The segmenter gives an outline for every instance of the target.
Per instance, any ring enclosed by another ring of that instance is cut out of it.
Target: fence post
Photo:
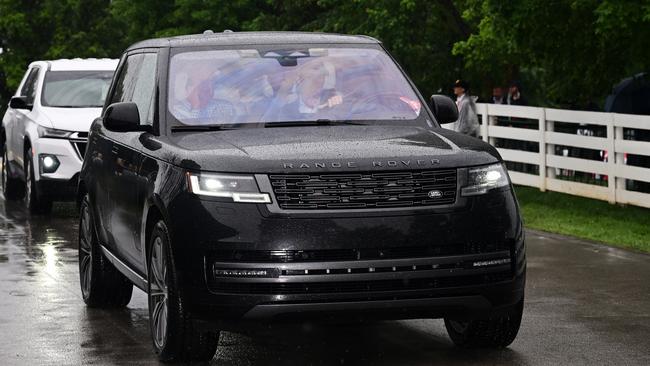
[[[497,125],[497,116],[489,116],[488,119],[488,124],[491,125]],[[489,144],[496,147],[496,138],[492,137],[489,137],[488,140]]]
[[[550,151],[550,155],[555,155],[555,144],[545,144],[545,147],[546,155],[543,157],[545,164]],[[553,132],[554,130],[554,121],[550,121],[546,120],[546,109],[544,109],[544,112],[546,124],[545,132]],[[555,168],[549,168],[547,167],[546,173],[546,177],[551,178],[555,178],[556,176],[556,172]]]
[[[540,181],[539,185],[540,191],[545,192],[546,190],[546,170],[547,172],[546,163],[546,140],[545,136],[546,126],[546,108],[539,108],[540,114],[538,120],[539,139],[538,143],[539,159],[539,175]]]
[[[616,169],[615,144],[614,117],[614,113],[608,114],[607,123],[607,137],[606,148],[608,156],[608,187],[609,191],[608,198],[609,203],[615,204],[617,200],[616,197],[616,178],[615,173]]]
[[[480,113],[482,118],[481,133],[482,139],[485,143],[489,141],[488,134],[488,125],[489,121],[488,112],[488,108],[487,104],[483,104],[482,106],[481,104],[481,111]]]
[[[616,123],[614,125],[614,149],[616,149],[617,140],[624,140],[624,132],[623,127],[616,126]],[[614,151],[615,156],[611,154],[609,155],[613,158],[615,157],[615,164],[622,166],[625,165],[625,153],[621,153]],[[626,190],[627,180],[621,177],[615,177],[615,185],[617,190]],[[618,203],[620,200],[618,196],[617,195],[616,200]],[[614,119],[615,123],[616,121],[616,116],[615,114]]]

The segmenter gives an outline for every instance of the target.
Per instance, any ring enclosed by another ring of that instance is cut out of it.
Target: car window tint
[[[42,106],[71,108],[80,107],[93,107],[97,108],[103,106],[104,101],[113,75],[113,71],[49,71],[45,75],[41,97],[41,102]]]
[[[397,66],[383,50],[358,47],[324,47],[314,48],[279,46],[275,48],[268,47],[221,50],[180,51],[171,58],[169,75],[168,104],[172,116],[181,123],[186,125],[247,123],[251,124],[299,121],[336,120],[381,121],[413,121],[420,115],[421,103],[417,94]]]
[[[124,102],[133,102],[137,104],[142,124],[152,124],[153,115],[152,108],[154,93],[156,70],[157,57],[155,53],[134,54],[127,58],[121,70],[111,99],[111,103]]]
[[[27,104],[32,105],[34,102],[36,94],[36,90],[37,86],[36,86],[38,79],[38,74],[39,68],[35,67],[36,68],[32,68],[21,91],[20,95],[27,97],[26,100]]]
[[[140,115],[141,124],[147,124],[151,125],[153,118],[152,107],[154,96],[157,58],[156,54],[150,53],[142,54],[142,59],[135,84],[131,101],[137,104]]]
[[[135,87],[135,82],[138,70],[139,70],[144,58],[144,54],[137,54],[127,57],[119,72],[119,76],[116,82],[114,91],[110,101],[111,105],[113,103],[130,101]]]

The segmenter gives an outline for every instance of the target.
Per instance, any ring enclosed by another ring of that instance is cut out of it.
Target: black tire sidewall
[[[89,293],[84,295],[82,289],[82,298],[87,303],[92,302],[93,294],[93,290],[97,288],[97,277],[98,275],[97,270],[101,264],[100,261],[99,255],[101,255],[97,242],[94,230],[94,224],[91,210],[88,195],[85,195],[80,206],[79,229],[79,261],[81,265],[81,241],[82,231],[83,209],[85,208],[89,210],[89,216],[91,232],[91,236],[89,245],[90,247],[91,264],[90,289]],[[80,286],[81,284],[81,278],[82,274],[80,269]]]
[[[80,207],[79,230],[79,240],[81,239],[82,231],[81,225],[83,217],[82,212],[82,207],[87,207],[89,215],[91,233],[90,246],[92,265],[90,279],[90,287],[88,295],[84,297],[82,289],[82,297],[84,301],[89,307],[106,308],[118,308],[126,306],[131,299],[133,286],[132,282],[116,269],[103,254],[99,242],[95,228],[94,217],[92,207],[87,193],[82,200]],[[79,260],[81,257],[81,244],[79,241]],[[80,280],[80,287],[82,274],[79,270]]]
[[[3,192],[5,199],[10,200],[18,200],[23,198],[24,194],[24,186],[20,179],[14,178],[9,177],[9,166],[8,157],[7,144],[5,143],[2,149],[2,157],[3,161],[2,174],[6,174],[6,185],[2,187]]]
[[[25,194],[25,200],[29,199],[29,203],[27,207],[31,213],[42,214],[51,211],[52,205],[52,201],[45,197],[39,192],[38,187],[36,180],[35,173],[34,163],[32,154],[27,150],[25,153],[25,170],[29,170],[31,181],[32,182],[28,182],[26,178],[25,186],[30,183],[31,185],[29,192],[31,192],[31,196],[29,197]],[[28,190],[25,187],[25,193]]]
[[[169,233],[166,224],[161,220],[156,223],[152,231],[148,246],[147,265],[148,295],[147,293],[149,310],[150,328],[152,336],[152,341],[155,351],[163,359],[169,359],[175,354],[174,345],[176,338],[183,335],[177,334],[178,326],[178,306],[174,306],[178,300],[178,293],[174,290],[176,273],[174,269],[171,253]],[[167,282],[168,292],[167,325],[167,329],[164,346],[160,349],[156,344],[153,333],[152,300],[150,296],[152,275],[151,269],[153,246],[156,238],[160,238],[162,241],[164,255],[166,256],[165,261],[168,273]]]
[[[196,330],[192,320],[187,312],[181,284],[182,283],[179,273],[176,269],[170,233],[164,221],[160,220],[154,226],[148,245],[147,261],[148,291],[148,303],[151,304],[151,262],[153,244],[157,237],[161,238],[166,259],[168,296],[167,323],[166,341],[162,348],[158,348],[154,339],[152,313],[153,309],[149,306],[150,327],[152,344],[160,360],[164,362],[203,362],[213,357],[218,343],[218,332],[209,332],[203,333]]]

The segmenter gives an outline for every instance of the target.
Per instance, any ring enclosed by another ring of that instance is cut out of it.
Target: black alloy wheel
[[[124,307],[129,303],[132,295],[133,284],[111,264],[102,252],[95,232],[93,216],[88,194],[83,199],[80,206],[79,233],[79,276],[83,301],[90,307],[109,308],[117,308]]]
[[[178,274],[175,267],[171,247],[171,241],[167,227],[163,220],[159,220],[155,225],[150,235],[148,255],[148,291],[149,319],[152,338],[154,348],[160,360],[164,362],[207,362],[213,358],[217,348],[219,339],[219,331],[205,331],[197,329],[188,312]]]

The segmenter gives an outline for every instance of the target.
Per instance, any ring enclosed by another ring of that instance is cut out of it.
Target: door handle
[[[119,151],[119,148],[118,147],[114,147],[111,149],[111,153],[115,155],[117,155]]]

